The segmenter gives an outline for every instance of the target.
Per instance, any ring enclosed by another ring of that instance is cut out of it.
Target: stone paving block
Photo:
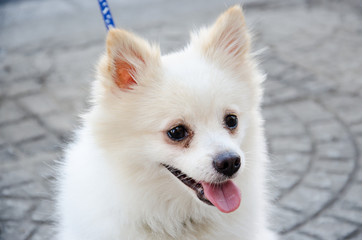
[[[32,182],[27,182],[13,186],[9,186],[2,189],[0,189],[0,197],[15,198],[30,198],[28,197],[35,198],[49,198],[50,196],[50,190],[45,188],[41,181],[34,181]]]
[[[37,74],[37,73],[36,69],[32,68],[27,61],[28,59],[22,55],[16,54],[15,54],[11,56],[8,56],[0,62],[0,79],[5,82],[12,82],[19,79],[28,77]]]
[[[290,104],[288,108],[302,121],[308,123],[310,123],[318,121],[326,121],[333,119],[333,116],[317,103],[311,100],[305,100],[307,101],[303,101],[296,103]]]
[[[361,183],[362,183],[362,168],[360,168],[357,170],[356,177],[356,182]],[[359,149],[361,153],[362,147],[362,137],[359,137],[358,139],[357,137],[357,141],[360,147]],[[362,157],[360,154],[359,159],[357,159],[358,162],[361,166],[362,162]]]
[[[323,143],[334,142],[338,140],[342,140],[345,141],[348,137],[346,132],[338,122],[334,121],[324,121],[322,122],[318,122],[314,123],[309,126],[310,131],[313,138],[314,139],[320,143]]]
[[[30,157],[29,155],[27,160],[23,162],[24,164],[28,163],[36,168],[39,167],[37,164],[42,164],[46,163],[47,164],[55,159],[60,157],[61,155],[61,153],[57,151],[58,152],[38,152],[31,156]]]
[[[293,15],[293,22],[283,24],[283,28],[279,29],[270,28],[265,30],[266,24],[265,22],[263,28],[264,34],[268,36],[267,42],[273,45],[279,53],[286,61],[288,60],[303,66],[303,69],[311,69],[316,71],[322,69],[326,71],[326,66],[321,67],[321,62],[326,62],[331,63],[331,59],[338,53],[336,50],[333,51],[334,55],[329,55],[330,50],[320,50],[326,43],[330,41],[330,36],[341,23],[340,17],[335,13],[337,12],[335,8],[318,7],[313,7],[311,12],[309,8],[293,8],[286,12],[280,11],[280,8],[273,13],[267,13],[263,16],[269,19],[268,25],[274,25],[282,19],[290,19]],[[322,55],[317,53],[323,53],[328,54],[328,56]],[[300,75],[296,77],[301,77],[304,75]],[[330,21],[325,21],[326,18]],[[315,51],[310,51],[311,48]],[[308,3],[314,3],[314,1]]]
[[[361,123],[357,123],[357,124],[351,126],[351,128],[352,132],[358,136],[362,136],[362,121]],[[362,144],[359,145],[362,147]]]
[[[362,231],[361,230],[354,235],[347,239],[350,240],[361,240],[362,238]]]
[[[329,106],[330,108],[335,109],[336,113],[348,124],[360,123],[362,120],[362,106],[360,102],[360,99],[352,96],[334,96],[332,97],[327,97],[323,100],[325,104]]]
[[[4,221],[15,220],[20,220],[26,218],[33,207],[33,202],[31,201],[27,201],[16,199],[6,199],[0,198],[0,220]]]
[[[44,52],[38,52],[37,54],[33,55],[29,59],[27,56],[20,54],[14,54],[8,55],[4,60],[0,62],[0,77],[7,83],[11,83],[17,81],[22,80],[33,77],[34,78],[40,77],[48,71],[50,67],[49,62],[50,64],[51,60],[45,61],[43,60],[45,56]],[[42,60],[41,64],[37,63]]]
[[[319,169],[314,169],[314,168],[305,176],[304,180],[304,184],[312,188],[323,189],[325,189],[331,192],[336,193],[341,190],[343,186],[347,183],[348,179],[348,175],[344,174],[339,174],[327,172],[323,170]]]
[[[305,135],[305,130],[301,124],[297,122],[287,121],[277,121],[279,122],[273,121],[275,122],[266,122],[265,126],[266,128],[267,135],[270,137],[275,137],[294,136],[298,136]]]
[[[280,190],[284,191],[288,190],[293,186],[300,180],[301,176],[298,174],[292,172],[286,171],[287,169],[283,170],[285,171],[280,170],[278,174],[275,176],[277,176],[273,182],[273,185],[277,185]]]
[[[326,217],[322,217],[308,223],[307,225],[301,228],[301,232],[310,234],[316,236],[320,239],[326,240],[337,239],[345,239],[350,235],[357,231],[357,227],[353,225],[331,218]],[[320,233],[323,232],[323,234]]]
[[[280,202],[280,205],[301,212],[304,216],[312,215],[323,207],[331,198],[333,196],[332,193],[327,190],[310,188],[303,185],[295,189],[294,189],[283,197]]]
[[[357,171],[356,178],[356,182],[358,183],[362,183],[362,169],[360,169]],[[362,158],[362,156],[360,159],[361,162]]]
[[[53,97],[47,94],[43,93],[38,93],[40,94],[26,96],[21,98],[18,100],[21,105],[33,114],[42,115],[49,113],[54,112],[57,110],[57,103],[53,98]]]
[[[49,175],[54,175],[54,165],[56,164],[56,160],[60,158],[61,155],[57,152],[41,152],[28,157],[28,159],[24,160],[23,164],[29,164],[28,172],[29,171],[30,171],[37,176],[33,179],[41,180],[42,183],[45,184],[51,176]]]
[[[3,38],[3,42],[8,48],[12,49],[21,47],[26,50],[39,47],[39,42],[41,42],[43,47],[53,40],[52,35],[56,40],[59,35],[64,36],[65,32],[62,26],[54,24],[59,21],[59,18],[63,19],[65,23],[68,23],[67,18],[73,20],[73,27],[74,25],[74,19],[68,15],[72,13],[72,4],[69,4],[64,1],[58,1],[53,3],[49,2],[35,1],[22,1],[17,4],[7,4],[3,6],[4,16],[5,16],[3,25],[7,30],[7,37]],[[25,26],[37,26],[31,28],[24,27],[18,28],[21,32],[21,37],[15,38],[17,35],[13,25],[19,26],[24,25],[21,23],[26,23]],[[41,24],[43,18],[47,20],[47,24]],[[11,14],[15,12],[20,12],[23,14]],[[82,11],[77,11],[78,14],[82,14]],[[67,24],[67,29],[72,27]],[[80,21],[83,23],[88,21]],[[38,39],[38,43],[35,43]]]
[[[5,123],[15,121],[24,118],[26,115],[26,113],[17,105],[13,102],[7,101],[1,102],[0,100],[0,124],[4,124]]]
[[[11,162],[17,160],[19,158],[17,153],[15,149],[11,147],[0,147],[0,164],[4,163],[5,162]]]
[[[40,152],[44,153],[51,152],[57,152],[60,150],[61,142],[55,137],[49,134],[49,135],[40,138],[32,141],[22,143],[18,145],[18,149],[28,156],[30,156],[35,155],[35,154]]]
[[[0,137],[0,148],[5,148],[6,143],[5,139],[1,136]]]
[[[323,215],[328,216],[336,219],[342,221],[349,222],[353,223],[357,225],[361,225],[362,223],[362,211],[360,211],[360,209],[354,207],[349,204],[342,203],[338,202],[339,203],[334,204],[332,208],[328,209]]]
[[[284,105],[280,106],[268,106],[267,108],[263,108],[262,112],[266,122],[281,121],[288,121],[295,122],[296,120],[296,119],[291,113],[288,108]]]
[[[328,173],[343,174],[350,174],[355,166],[353,161],[352,160],[352,159],[347,160],[349,161],[343,160],[319,160],[315,161],[313,167],[318,171],[324,171]]]
[[[285,84],[279,81],[273,77],[270,76],[270,72],[268,72],[268,76],[266,81],[265,81],[264,85],[265,91],[266,89],[265,95],[270,95],[275,94],[284,90],[285,86]],[[265,68],[265,66],[263,63],[263,67]]]
[[[287,54],[292,54],[293,58],[293,62],[297,63],[303,66],[304,69],[311,69],[319,73],[321,73],[315,70],[326,69],[325,64],[328,62],[334,65],[338,65],[336,61],[331,61],[332,57],[336,56],[339,50],[325,47],[329,42],[333,42],[334,38],[330,38],[331,35],[335,36],[334,28],[340,27],[341,23],[340,17],[336,16],[336,8],[314,7],[312,12],[308,9],[294,9],[290,11],[288,16],[293,16],[293,19],[297,19],[293,23],[294,29],[290,26],[286,25],[286,29],[280,29],[284,34],[284,39],[277,46],[278,50],[283,51],[283,55],[286,60],[291,58]],[[317,53],[324,53],[328,56],[322,56]],[[287,37],[293,35],[293,40]],[[323,21],[323,19],[329,19],[329,21]],[[303,60],[302,55],[306,56]],[[308,18],[304,17],[308,14]],[[301,54],[304,50],[305,54]],[[331,46],[336,46],[335,43]],[[314,3],[314,1],[308,3]],[[314,39],[308,39],[312,37]],[[273,40],[277,41],[278,39]]]
[[[43,178],[42,184],[47,191],[47,192],[44,194],[49,196],[45,198],[48,199],[54,199],[55,194],[56,190],[57,182],[57,177],[59,172],[58,170],[59,168],[57,164],[58,164],[59,160],[56,160],[52,159],[52,163],[50,164],[44,164],[42,169],[41,167],[41,171],[43,171],[41,174],[42,180]]]
[[[38,123],[38,122],[33,119],[27,119],[22,121],[19,123],[9,124],[0,127],[0,135],[9,141],[7,142],[14,143],[43,136],[46,134],[45,130]]]
[[[310,140],[306,137],[305,136],[297,137],[294,136],[290,137],[283,137],[273,138],[273,141],[271,141],[270,146],[273,153],[291,153],[293,152],[306,153],[310,152],[312,148]]]
[[[0,168],[0,189],[10,186],[15,186],[20,183],[29,182],[33,181],[34,177],[34,176],[31,172],[24,168],[15,169],[11,169],[5,168],[1,167],[3,168]]]
[[[304,83],[307,79],[312,78],[313,78],[313,75],[308,71],[307,70],[295,65],[288,68],[287,68],[285,72],[279,76],[281,81],[286,82],[295,86],[304,86]]]
[[[39,4],[39,1],[29,2],[25,1],[17,4],[8,4],[3,6],[4,12],[9,13],[16,12],[16,8],[24,14],[18,15],[13,16],[6,19],[3,24],[10,27],[14,24],[21,23],[25,21],[41,19],[50,17],[54,14],[61,15],[68,13],[72,13],[74,10],[74,6],[69,3],[61,1],[56,4],[47,3],[43,4]],[[54,6],[55,10],[49,10]]]
[[[269,49],[265,52],[265,56],[262,58],[265,59],[262,63],[262,66],[265,72],[268,73],[268,76],[266,84],[266,89],[270,90],[268,83],[268,82],[272,82],[268,79],[275,79],[273,82],[280,79],[279,78],[287,69],[289,67],[288,62],[283,61],[279,58],[276,57],[277,54],[271,49]],[[264,42],[262,47],[265,47]]]
[[[5,91],[6,96],[11,97],[15,97],[23,95],[32,94],[40,92],[42,89],[42,84],[35,78],[28,78],[21,81],[11,82],[7,84],[6,89],[6,93]]]
[[[283,193],[283,191],[282,190],[278,188],[278,182],[275,180],[270,180],[268,184],[269,184],[269,196],[272,202],[275,203],[282,197]]]
[[[309,81],[305,81],[303,84],[303,88],[308,95],[315,95],[324,94],[330,91],[333,91],[336,87],[336,83],[334,82],[329,81],[329,80],[330,79],[321,77],[313,76],[314,77],[307,80]]]
[[[343,198],[341,202],[342,204],[351,206],[352,207],[356,209],[358,208],[362,209],[362,200],[361,202],[362,196],[362,184],[358,183],[354,183],[348,188],[347,192]]]
[[[39,178],[41,178],[44,186],[50,186],[52,187],[48,189],[52,189],[55,187],[51,185],[54,183],[52,182],[55,178],[55,176],[57,173],[57,164],[59,164],[60,155],[58,154],[59,155],[52,154],[54,155],[47,155],[49,156],[45,159],[34,164],[35,170],[36,168],[38,172],[39,170]],[[51,190],[48,192],[49,194],[53,193]]]
[[[318,239],[312,236],[308,235],[298,232],[293,232],[289,234],[287,234],[285,235],[280,238],[282,240],[316,240]]]
[[[89,84],[95,77],[95,64],[98,60],[105,50],[105,41],[102,45],[98,45],[90,46],[86,48],[80,48],[74,49],[70,51],[65,52],[59,49],[54,56],[54,67],[56,70],[58,79],[60,79],[64,83],[68,84],[73,87],[79,91],[78,85],[83,89],[87,89]]]
[[[0,99],[4,99],[6,95],[5,94],[5,87],[3,87],[7,84],[5,83],[0,80]]]
[[[50,240],[55,239],[55,232],[51,225],[47,224],[41,224],[36,230],[34,234],[31,236],[30,240],[45,240],[43,239]]]
[[[341,140],[343,141],[325,143],[321,144],[317,144],[316,148],[317,156],[318,159],[326,159],[343,160],[347,160],[352,158],[355,153],[355,151],[352,144],[349,140]]]
[[[35,230],[36,226],[35,225],[30,223],[30,224],[23,221],[19,221],[21,222],[5,222],[1,225],[0,226],[0,239],[3,240],[27,240]]]
[[[303,92],[296,88],[286,86],[282,91],[268,94],[265,98],[265,105],[268,106],[268,104],[272,104],[281,103],[285,102],[292,101],[295,99],[302,97],[304,95]]]
[[[300,213],[279,207],[274,211],[273,216],[273,223],[272,227],[274,231],[281,233],[285,231],[287,231],[292,228],[304,219],[304,216]]]
[[[59,134],[63,134],[66,133],[70,134],[70,131],[77,125],[76,123],[80,120],[75,117],[76,116],[71,116],[66,112],[55,112],[55,113],[45,116],[42,119],[46,125],[48,127],[54,131]]]
[[[301,173],[305,172],[309,164],[310,160],[310,156],[306,154],[300,153],[287,153],[283,154],[279,154],[275,156],[271,155],[271,165],[273,170],[278,174],[278,172],[287,171],[295,174],[296,173]]]
[[[356,140],[357,148],[360,150],[362,150],[362,135],[360,136],[358,136],[354,139]],[[360,162],[362,162],[361,160]]]
[[[48,82],[46,87],[48,92],[53,92],[54,99],[58,104],[58,111],[60,112],[67,113],[71,115],[81,112],[84,108],[86,101],[86,95],[89,91],[90,84],[69,83],[68,84],[63,83],[58,79]],[[58,91],[58,89],[61,89],[66,87],[67,91]]]
[[[53,206],[53,202],[49,200],[41,200],[37,205],[36,209],[33,212],[31,216],[31,219],[36,222],[40,222],[45,223],[43,222],[50,223],[53,219],[53,215],[52,215],[54,212]]]

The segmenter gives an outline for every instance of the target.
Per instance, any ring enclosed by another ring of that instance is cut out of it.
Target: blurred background
[[[155,42],[159,42],[164,53],[179,49],[187,43],[189,30],[212,23],[221,12],[235,3],[243,3],[248,25],[254,32],[254,50],[260,53],[261,66],[268,74],[263,110],[273,171],[271,186],[276,208],[273,218],[274,229],[282,235],[281,239],[311,240],[362,239],[362,24],[362,0],[247,0],[243,1],[219,0],[200,1],[142,0],[108,0],[117,26],[130,30]],[[86,98],[94,73],[94,66],[103,51],[106,32],[98,5],[97,0],[0,0],[0,240],[38,240],[53,239],[52,220],[52,187],[54,159],[60,159],[61,149],[69,138],[70,132],[77,124],[77,114],[86,107]]]

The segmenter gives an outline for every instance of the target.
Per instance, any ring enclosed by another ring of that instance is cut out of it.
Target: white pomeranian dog
[[[97,76],[92,89],[92,106],[83,117],[83,125],[76,133],[74,141],[66,150],[65,156],[60,168],[58,183],[57,211],[59,216],[58,231],[58,240],[164,240],[168,239],[187,240],[274,240],[277,236],[268,229],[268,195],[265,185],[267,158],[260,106],[264,76],[259,70],[250,50],[250,38],[241,8],[234,6],[221,15],[215,24],[192,34],[190,43],[182,50],[161,57],[159,48],[125,30],[111,29],[107,35],[106,53],[99,62]]]

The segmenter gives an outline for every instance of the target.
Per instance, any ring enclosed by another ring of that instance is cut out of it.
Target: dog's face
[[[250,123],[248,120],[250,113],[258,107],[261,78],[249,56],[249,36],[246,29],[242,12],[239,7],[233,7],[223,14],[211,28],[204,29],[193,35],[190,45],[182,51],[161,57],[158,48],[127,32],[120,30],[110,30],[107,41],[107,54],[100,64],[99,79],[95,98],[98,103],[95,127],[99,141],[121,161],[128,161],[124,165],[130,168],[140,165],[162,174],[167,170],[170,177],[179,179],[187,188],[192,189],[200,200],[215,207],[224,212],[231,212],[238,208],[240,201],[240,191],[233,181],[242,171],[246,163],[245,154],[242,148],[246,129]]]

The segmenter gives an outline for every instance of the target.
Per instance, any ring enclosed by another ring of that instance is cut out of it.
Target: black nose
[[[219,154],[215,157],[213,161],[213,165],[217,172],[221,173],[229,177],[236,173],[240,167],[241,163],[240,162],[240,156],[237,154],[233,152],[224,152]]]

